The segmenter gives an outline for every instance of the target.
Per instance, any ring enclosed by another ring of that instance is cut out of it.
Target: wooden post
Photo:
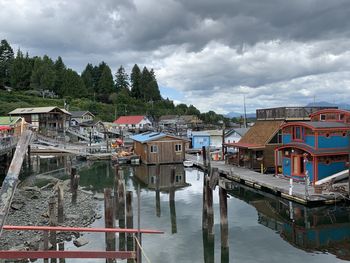
[[[32,136],[32,131],[25,131],[20,138],[16,148],[16,150],[12,160],[6,176],[2,184],[0,192],[0,237],[1,235],[3,226],[7,217],[12,199],[17,186],[18,181],[18,177],[25,155],[27,147],[30,143]]]
[[[76,175],[77,171],[77,169],[75,168],[70,168],[70,189],[73,194],[73,188],[74,176]],[[68,168],[69,170],[69,167]]]
[[[64,242],[60,242],[58,245],[59,252],[60,251],[64,251]],[[59,261],[61,263],[65,263],[65,259],[64,258],[60,258]]]
[[[225,132],[226,126],[225,128],[225,123],[223,120],[223,124],[222,139],[222,160],[225,160],[225,145],[224,147],[225,143]]]
[[[202,150],[203,164],[206,168],[207,165],[207,161],[206,152],[206,147],[204,146],[202,146]]]
[[[207,230],[208,227],[207,222],[207,200],[207,185],[206,174],[204,171],[203,176],[203,196],[202,200],[203,200],[202,219],[202,228],[203,230]]]
[[[73,187],[72,194],[72,204],[74,204],[75,206],[77,199],[77,195],[79,183],[80,177],[77,173],[76,176],[75,174],[73,178],[72,189]]]
[[[56,210],[55,207],[56,206],[55,197],[53,196],[52,195],[49,199],[49,225],[52,226],[57,226],[57,222],[55,210]],[[50,235],[49,239],[52,246],[52,250],[56,250],[57,243],[56,236],[56,232],[54,231],[50,231]],[[56,259],[52,258],[51,261],[52,263],[56,263],[57,261]]]
[[[132,191],[127,191],[126,194],[126,226],[128,229],[132,229],[133,227],[133,214],[132,201],[133,195]],[[134,249],[133,239],[133,235],[134,234],[131,233],[127,234],[127,251],[133,251]]]
[[[115,171],[114,188],[114,205],[115,219],[118,220],[119,218],[119,200],[118,195],[119,179],[120,179],[119,172],[119,165],[115,165]]]
[[[118,189],[119,209],[119,227],[121,228],[125,228],[125,192],[124,179],[124,175],[122,172],[121,174],[118,185]],[[120,233],[119,236],[119,249],[120,251],[124,251],[125,249],[125,233]]]
[[[141,195],[140,184],[138,184],[137,193],[137,222],[138,234],[137,236],[140,246],[138,244],[134,244],[137,246],[137,251],[136,249],[137,255],[136,257],[137,263],[142,263],[142,253],[140,245],[141,247],[142,245],[142,239],[140,230],[141,228]]]
[[[49,238],[49,232],[45,230],[43,233],[43,247],[44,251],[48,250]],[[49,263],[48,258],[44,258],[44,263],[48,263],[48,261]]]
[[[207,180],[206,184],[206,188],[207,188],[206,192],[207,214],[208,235],[209,239],[212,236],[214,236],[214,229],[213,231],[214,222],[213,203],[213,190],[210,188],[209,183],[209,179],[207,176],[206,180]]]
[[[111,188],[105,188],[104,191],[104,199],[105,219],[105,227],[108,228],[113,228],[115,227],[114,214],[113,208],[114,210],[113,201],[112,192]],[[116,249],[115,243],[116,241],[115,237],[115,233],[111,233],[107,232],[106,234],[105,232],[106,246],[106,250],[109,251],[115,251]],[[108,259],[107,262],[112,262],[112,259]]]
[[[64,195],[63,186],[60,184],[58,184],[57,192],[58,198],[57,206],[58,210],[57,212],[58,218],[58,223],[61,224],[63,223],[64,219]]]
[[[161,216],[160,198],[160,166],[158,163],[156,166],[156,197],[156,216],[159,217]]]
[[[227,209],[227,191],[224,189],[220,187],[219,188],[219,192],[220,212],[220,219],[221,239],[221,248],[224,249],[228,249],[229,245],[228,244],[228,228]]]
[[[170,183],[169,198],[170,214],[171,218],[172,234],[177,233],[176,213],[175,204],[175,168],[172,168],[171,171]]]

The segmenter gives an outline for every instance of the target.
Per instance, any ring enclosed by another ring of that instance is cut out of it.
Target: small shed
[[[221,148],[222,146],[222,130],[206,130],[204,131],[192,132],[192,148],[195,149],[201,149],[203,146],[213,148]]]
[[[187,148],[189,141],[185,139],[163,133],[157,132],[148,132],[132,136],[131,138],[134,142],[133,145],[135,154],[140,155],[142,162],[148,164],[159,164],[182,163],[185,158],[185,148]]]

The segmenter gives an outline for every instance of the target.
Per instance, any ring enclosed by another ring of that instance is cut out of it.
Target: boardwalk
[[[305,184],[294,182],[293,187],[292,195],[289,195],[289,179],[268,174],[261,174],[248,169],[238,167],[226,164],[222,161],[211,161],[211,167],[219,169],[220,176],[219,185],[229,189],[233,181],[243,184],[255,189],[267,192],[272,193],[283,198],[307,205],[317,205],[332,204],[338,201],[344,200],[344,198],[341,194],[327,191],[323,191],[322,194],[316,194],[313,186],[308,186],[306,191]],[[187,154],[185,159],[193,161],[194,165],[203,170],[205,169],[202,158],[198,162],[196,156]]]
[[[18,138],[16,137],[8,137],[6,138],[1,138],[0,141],[0,155],[6,154],[10,152],[14,149],[15,149],[18,141]]]

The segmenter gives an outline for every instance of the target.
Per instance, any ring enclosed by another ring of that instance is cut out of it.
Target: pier
[[[303,183],[293,182],[292,186],[292,190],[290,193],[290,181],[288,178],[284,178],[280,176],[276,176],[272,174],[263,174],[247,169],[227,164],[223,161],[212,161],[210,164],[211,169],[217,168],[219,176],[218,183],[220,187],[226,190],[232,190],[234,183],[240,183],[256,190],[270,193],[288,200],[296,202],[305,205],[310,206],[329,205],[337,202],[344,201],[344,196],[340,193],[324,190],[321,194],[316,192],[314,186],[307,186]],[[198,158],[194,155],[186,154],[186,159],[192,161],[195,166],[204,171],[210,173],[208,166],[205,165],[202,157]]]

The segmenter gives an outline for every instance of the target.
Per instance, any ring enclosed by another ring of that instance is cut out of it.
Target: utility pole
[[[247,122],[246,109],[245,98],[245,94],[244,97],[244,128],[247,128]]]

